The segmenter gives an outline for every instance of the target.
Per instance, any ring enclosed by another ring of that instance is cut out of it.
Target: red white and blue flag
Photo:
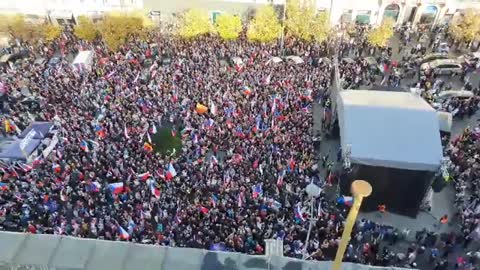
[[[117,183],[112,183],[108,185],[110,191],[114,194],[119,194],[119,193],[123,192],[124,188],[124,186],[123,182],[115,182]]]
[[[119,226],[119,235],[122,240],[128,240],[130,237],[129,233],[123,228],[124,227]]]
[[[169,163],[168,169],[166,173],[166,176],[165,176],[167,180],[171,180],[172,179],[177,175],[177,173],[174,167],[173,167],[172,163]]]
[[[0,189],[1,191],[5,191],[8,190],[8,185],[6,183],[0,182]]]
[[[349,196],[342,196],[338,198],[337,197],[337,202],[340,204],[348,206],[351,206],[353,203],[353,197]]]
[[[253,198],[256,198],[264,196],[263,195],[263,191],[262,186],[261,184],[257,184],[253,187],[253,192],[252,194]]]
[[[151,177],[151,174],[148,172],[144,172],[146,173],[138,174],[137,177],[138,179],[144,181],[145,181]]]
[[[91,191],[94,192],[99,192],[101,187],[101,184],[96,181],[94,181],[93,183],[92,181],[90,188],[91,186]]]
[[[157,189],[153,183],[150,186],[150,188],[152,195],[156,197],[158,200],[160,197],[160,190],[158,188]]]
[[[306,220],[303,215],[303,213],[299,205],[297,205],[294,209],[295,218],[298,220],[303,221],[305,221]]]
[[[217,207],[218,199],[215,195],[211,195],[210,200],[210,204],[211,202],[212,207],[216,208]]]

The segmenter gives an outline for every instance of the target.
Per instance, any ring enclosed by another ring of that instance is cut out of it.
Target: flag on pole
[[[83,151],[88,153],[90,151],[88,145],[87,141],[83,140],[82,140],[80,144],[80,147]]]
[[[152,142],[149,132],[147,132],[147,139],[150,145],[151,143],[152,145]]]
[[[123,228],[124,227],[119,226],[119,235],[122,240],[128,240],[130,237],[129,233]]]
[[[218,164],[218,160],[217,159],[215,156],[216,155],[212,155],[210,159],[211,163],[211,166],[217,165]]]
[[[148,172],[144,172],[146,173],[138,174],[137,177],[138,179],[144,181],[145,181],[151,177],[151,174]]]
[[[123,192],[124,188],[123,182],[115,182],[117,183],[112,183],[108,185],[110,191],[114,194],[118,194],[122,192]]]
[[[92,182],[90,187],[92,192],[99,192],[101,187],[101,184],[99,182],[95,181],[93,182]]]
[[[277,182],[277,186],[280,187],[282,186],[284,182],[284,178],[286,174],[286,172],[287,171],[283,170],[278,174]]]
[[[130,135],[129,137],[128,132],[126,125],[124,127],[124,134],[126,138],[126,139],[130,139]]]
[[[352,206],[353,202],[353,197],[349,196],[342,196],[338,198],[337,199],[337,203],[348,206]]]
[[[263,196],[263,192],[262,185],[260,184],[256,184],[256,185],[252,187],[253,191],[252,195],[254,199],[255,198],[261,197]]]
[[[156,197],[158,200],[160,197],[160,191],[159,189],[155,187],[154,183],[151,183],[150,188],[152,195]]]
[[[242,89],[244,94],[248,96],[249,95],[252,93],[251,87],[250,89],[248,86],[244,86]]]
[[[169,180],[173,179],[177,174],[176,170],[175,169],[172,164],[173,163],[169,163],[168,169],[166,175],[166,179]]]
[[[52,165],[52,167],[53,171],[58,174],[59,173],[61,172],[61,166],[59,164],[55,163]]]
[[[22,163],[18,163],[19,166],[23,171],[24,172],[26,173],[31,171],[33,168],[33,167],[27,164]]]
[[[217,206],[218,198],[214,195],[212,194],[210,198],[210,202],[212,206],[212,207],[216,208]]]
[[[303,222],[306,220],[303,215],[303,213],[299,205],[297,205],[294,209],[295,218],[298,220],[299,220]]]
[[[216,115],[217,110],[215,105],[213,101],[210,103],[210,112],[213,114],[211,115]]]
[[[7,183],[0,182],[0,189],[1,191],[5,191],[9,189]]]

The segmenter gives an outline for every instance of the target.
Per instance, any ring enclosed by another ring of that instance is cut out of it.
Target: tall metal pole
[[[307,253],[308,250],[307,250],[309,243],[311,232],[313,226],[313,222],[317,220],[313,218],[314,212],[314,206],[315,198],[313,197],[311,197],[310,213],[309,224],[309,228],[307,234],[306,240],[303,252],[302,259],[306,259],[308,254]]]
[[[284,44],[285,26],[286,12],[287,0],[285,0],[283,7],[282,22],[281,40],[281,51],[283,55]]]
[[[347,217],[342,236],[336,255],[335,260],[333,264],[332,270],[340,270],[341,265],[343,256],[345,252],[351,237],[352,229],[361,206],[363,198],[367,197],[371,194],[372,190],[371,185],[367,182],[363,180],[355,180],[352,184],[351,191],[354,197],[353,205],[352,206]]]
[[[332,25],[332,21],[331,20],[332,16],[333,6],[334,0],[331,0],[330,3],[329,19],[329,20],[330,25]]]

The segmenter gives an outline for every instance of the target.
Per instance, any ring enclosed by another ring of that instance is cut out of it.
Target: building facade
[[[331,23],[336,24],[343,22],[350,22],[374,24],[379,24],[383,19],[388,17],[394,20],[398,24],[406,22],[426,24],[435,24],[450,20],[454,16],[469,8],[480,9],[480,0],[316,0],[316,6],[319,11],[326,11],[330,12]],[[273,4],[281,7],[285,2],[285,0],[183,0],[180,2],[168,0],[144,0],[144,7],[148,10],[155,11],[164,18],[169,18],[173,14],[177,14],[189,8],[202,8],[210,11],[212,17],[217,13],[226,12],[236,14],[242,14],[265,4]]]
[[[223,12],[240,15],[251,14],[254,9],[266,4],[272,4],[276,6],[278,11],[282,12],[285,0],[183,0],[179,1],[165,0],[34,0],[0,0],[0,13],[21,13],[32,19],[48,19],[54,23],[69,23],[80,15],[88,15],[93,17],[100,16],[106,12],[113,11],[122,11],[144,9],[150,12],[152,16],[160,20],[168,20],[174,18],[180,13],[190,8],[201,8],[209,11],[212,19]],[[318,11],[330,11],[331,23],[350,22],[374,24],[380,24],[384,18],[391,18],[398,24],[409,22],[416,24],[435,24],[447,22],[468,8],[480,9],[480,0],[315,0]]]
[[[0,0],[0,13],[13,14],[18,13],[25,14],[26,17],[31,20],[42,20],[47,19],[54,23],[62,24],[67,23],[73,23],[76,18],[81,15],[85,15],[93,17],[101,16],[103,13],[111,11],[126,11],[138,9],[143,9],[143,0],[34,0]]]

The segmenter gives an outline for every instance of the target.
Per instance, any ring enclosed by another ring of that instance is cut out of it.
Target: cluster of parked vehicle
[[[420,67],[420,72],[424,74],[428,74],[432,73],[436,75],[452,75],[452,76],[461,74],[465,70],[474,70],[480,67],[480,52],[471,53],[463,55],[455,59],[449,58],[448,54],[439,52],[435,53],[429,54],[424,57],[418,57],[415,61]]]

